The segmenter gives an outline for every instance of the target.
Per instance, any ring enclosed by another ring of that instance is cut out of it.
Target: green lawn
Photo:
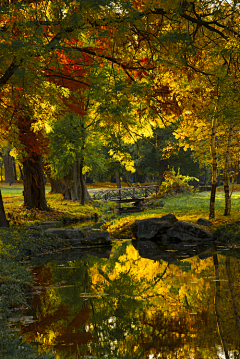
[[[10,186],[7,184],[1,183],[0,185],[0,189],[3,197],[20,196],[22,196],[23,190],[23,185],[21,184],[13,184]],[[47,194],[51,189],[51,187],[50,185],[46,185],[45,190]]]

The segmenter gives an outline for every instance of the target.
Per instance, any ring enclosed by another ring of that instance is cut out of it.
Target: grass
[[[126,217],[119,217],[103,225],[101,229],[109,231],[110,235],[115,238],[120,239],[132,238],[131,226],[137,218],[138,221],[145,218],[160,217],[166,214],[171,213],[175,215],[180,220],[196,223],[199,218],[203,218],[208,219],[210,194],[209,192],[203,192],[201,193],[187,193],[174,196],[170,196],[160,200],[163,204],[163,208],[149,209],[145,212],[131,214]],[[234,192],[232,196],[232,205],[231,216],[223,216],[224,208],[224,194],[218,192],[216,196],[215,213],[215,218],[211,220],[214,226],[227,225],[239,221],[240,217],[240,192]]]
[[[17,183],[11,185],[11,186],[8,184],[2,183],[0,184],[0,188],[2,195],[2,197],[22,196],[23,194],[23,184],[21,183]],[[47,193],[51,190],[51,186],[50,185],[46,185],[45,188],[46,193]]]
[[[77,201],[73,202],[69,200],[64,200],[62,194],[55,194],[51,195],[47,194],[46,196],[47,202],[49,209],[48,211],[41,211],[34,209],[30,210],[23,207],[24,199],[23,201],[23,196],[11,197],[3,197],[3,202],[7,219],[10,221],[10,226],[22,226],[31,225],[35,223],[40,223],[48,221],[58,221],[67,222],[65,221],[89,220],[95,216],[95,214],[99,217],[101,213],[101,209],[98,203],[90,203],[83,206]]]

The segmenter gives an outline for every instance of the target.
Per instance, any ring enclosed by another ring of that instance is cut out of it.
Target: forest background
[[[75,2],[69,1],[1,2],[0,17],[0,84],[1,88],[0,115],[2,156],[5,166],[5,179],[8,171],[6,164],[14,160],[19,166],[24,185],[24,204],[26,208],[48,209],[45,196],[45,175],[52,179],[52,192],[63,192],[66,199],[79,200],[83,204],[90,199],[83,177],[106,179],[115,174],[125,176],[129,181],[138,179],[134,174],[151,176],[161,182],[164,170],[180,167],[183,174],[198,176],[211,174],[211,193],[209,217],[213,219],[217,177],[221,172],[225,193],[225,215],[230,215],[231,199],[229,191],[229,177],[237,178],[239,165],[239,6],[238,1],[121,1],[93,0]],[[1,217],[3,225],[7,225],[2,204]],[[10,183],[14,176],[10,169]]]

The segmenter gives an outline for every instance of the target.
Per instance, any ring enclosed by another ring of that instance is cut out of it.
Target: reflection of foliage
[[[41,343],[55,344],[56,351],[68,353],[68,348],[63,349],[62,344],[74,343],[70,346],[72,354],[77,351],[77,346],[84,345],[85,352],[95,358],[105,355],[109,358],[120,358],[125,358],[126,350],[134,356],[140,350],[144,350],[145,354],[151,353],[157,357],[160,347],[166,355],[182,358],[199,356],[203,358],[214,357],[217,353],[217,347],[221,342],[217,331],[214,302],[215,288],[215,281],[213,261],[211,257],[201,261],[197,256],[171,264],[161,261],[154,261],[140,257],[129,241],[122,243],[116,243],[108,260],[90,256],[84,259],[65,263],[53,262],[39,269],[38,281],[47,283],[47,290],[41,293],[40,298],[36,311],[38,318],[38,322],[28,328],[28,335],[32,335],[32,339]],[[224,323],[224,332],[231,347],[235,347],[237,339],[237,334],[234,329],[234,317],[230,310],[231,302],[227,290],[227,282],[221,282],[221,310]],[[239,264],[237,259],[233,264],[234,271],[231,275],[238,281]],[[226,277],[224,270],[224,257],[219,257],[221,279]],[[79,354],[84,353],[79,348]],[[235,293],[239,294],[236,286]]]
[[[93,268],[92,282],[94,290],[99,291],[103,288],[106,296],[102,305],[98,305],[94,313],[95,333],[102,333],[101,338],[102,345],[105,349],[108,342],[116,343],[112,346],[112,351],[118,342],[126,340],[133,346],[137,344],[146,349],[151,348],[146,344],[154,339],[154,348],[161,347],[166,340],[176,346],[181,345],[182,341],[177,339],[177,333],[183,333],[191,339],[191,327],[197,324],[204,334],[203,327],[206,315],[206,302],[211,296],[210,286],[204,281],[199,283],[199,288],[194,283],[194,275],[178,265],[168,265],[163,262],[155,262],[140,257],[132,245],[128,245],[124,253],[119,253],[118,258],[114,257],[114,267],[112,262],[99,268]],[[191,260],[191,266],[194,271],[197,280],[202,270],[209,270],[212,266],[212,260],[207,260],[204,265],[198,258]],[[196,310],[198,306],[198,317],[190,316],[191,312]],[[184,277],[183,284],[179,280],[179,276]]]

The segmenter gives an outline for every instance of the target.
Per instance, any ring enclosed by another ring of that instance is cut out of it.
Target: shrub
[[[165,181],[160,185],[159,191],[156,197],[156,198],[163,197],[169,194],[182,193],[187,191],[191,192],[193,191],[193,187],[188,184],[189,181],[194,180],[199,181],[198,179],[194,177],[184,176],[179,173],[179,168],[177,174],[174,169],[173,167],[173,169],[164,173],[164,177]]]

